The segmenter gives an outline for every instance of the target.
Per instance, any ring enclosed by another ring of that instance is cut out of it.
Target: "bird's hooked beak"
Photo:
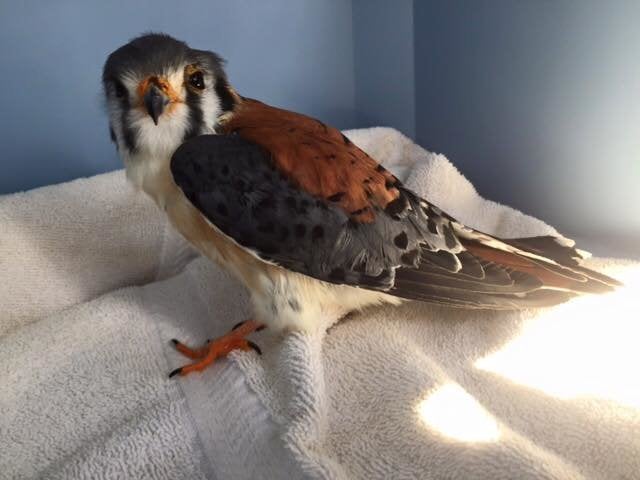
[[[150,78],[145,80],[140,84],[139,89],[144,107],[149,115],[156,126],[158,124],[158,120],[164,111],[166,106],[171,102],[171,88],[166,80],[155,77]]]

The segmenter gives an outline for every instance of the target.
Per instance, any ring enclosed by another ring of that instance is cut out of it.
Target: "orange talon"
[[[172,342],[177,350],[182,354],[187,357],[195,360],[201,358],[205,356],[207,352],[206,347],[198,349],[191,349],[181,342],[175,339],[171,339]]]
[[[246,351],[253,349],[259,354],[261,354],[259,347],[254,343],[245,339],[244,337],[255,331],[262,330],[265,326],[255,321],[250,320],[236,325],[229,333],[210,342],[204,347],[197,349],[193,349],[174,339],[172,341],[179,352],[191,359],[199,361],[176,369],[169,374],[169,378],[179,374],[183,376],[194,371],[201,371],[213,363],[217,358],[226,356],[232,351],[238,349]]]

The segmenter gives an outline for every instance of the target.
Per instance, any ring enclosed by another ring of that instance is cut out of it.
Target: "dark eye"
[[[123,98],[127,94],[127,90],[126,89],[122,83],[118,81],[114,81],[114,91],[117,98]]]
[[[204,79],[202,72],[198,71],[193,73],[189,76],[189,81],[190,85],[197,89],[201,90],[205,88]]]

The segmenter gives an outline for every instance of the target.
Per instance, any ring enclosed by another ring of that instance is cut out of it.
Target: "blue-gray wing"
[[[298,187],[275,167],[270,154],[261,147],[236,135],[203,135],[186,142],[177,150],[172,159],[171,170],[175,181],[187,197],[209,221],[239,244],[266,260],[292,270],[321,280],[386,290],[393,286],[394,270],[405,261],[409,263],[416,261],[419,251],[419,240],[422,236],[411,220],[396,221],[384,214],[377,215],[375,222],[364,224],[356,223],[335,203],[311,195]]]
[[[537,291],[544,285],[531,266],[520,270],[513,266],[514,258],[550,273],[560,269],[569,281],[582,281],[582,275],[563,267],[549,266],[511,252],[507,244],[460,225],[452,218],[405,188],[398,181],[394,186],[401,194],[388,209],[376,209],[373,221],[365,223],[357,222],[334,201],[312,196],[276,168],[271,153],[238,135],[203,135],[187,141],[175,153],[170,164],[175,182],[197,209],[214,225],[238,244],[264,259],[290,270],[324,281],[384,291],[400,297],[464,307],[489,308],[516,308],[525,305],[556,303],[572,295],[567,292]],[[483,238],[490,243],[503,245],[506,250],[494,249],[482,244]]]

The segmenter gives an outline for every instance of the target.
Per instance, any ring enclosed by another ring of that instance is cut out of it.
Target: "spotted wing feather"
[[[233,240],[262,258],[292,270],[326,281],[386,290],[393,286],[396,268],[402,265],[417,265],[424,240],[420,225],[427,226],[418,212],[403,211],[393,216],[380,211],[370,223],[358,223],[335,202],[312,195],[299,187],[287,176],[277,169],[271,154],[261,147],[236,135],[206,135],[192,139],[179,148],[173,156],[171,167],[175,182],[207,219]]]
[[[400,297],[466,308],[506,309],[555,304],[577,293],[607,291],[615,281],[586,269],[562,264],[563,255],[576,256],[559,248],[552,253],[558,261],[542,256],[540,250],[546,241],[514,240],[508,243],[467,227],[407,189],[396,178],[392,187],[398,194],[383,207],[373,205],[370,219],[351,214],[341,200],[311,193],[301,186],[299,179],[281,168],[272,152],[240,135],[207,135],[194,138],[179,148],[173,156],[171,168],[176,183],[210,222],[239,244],[267,261],[320,280],[384,291]]]

